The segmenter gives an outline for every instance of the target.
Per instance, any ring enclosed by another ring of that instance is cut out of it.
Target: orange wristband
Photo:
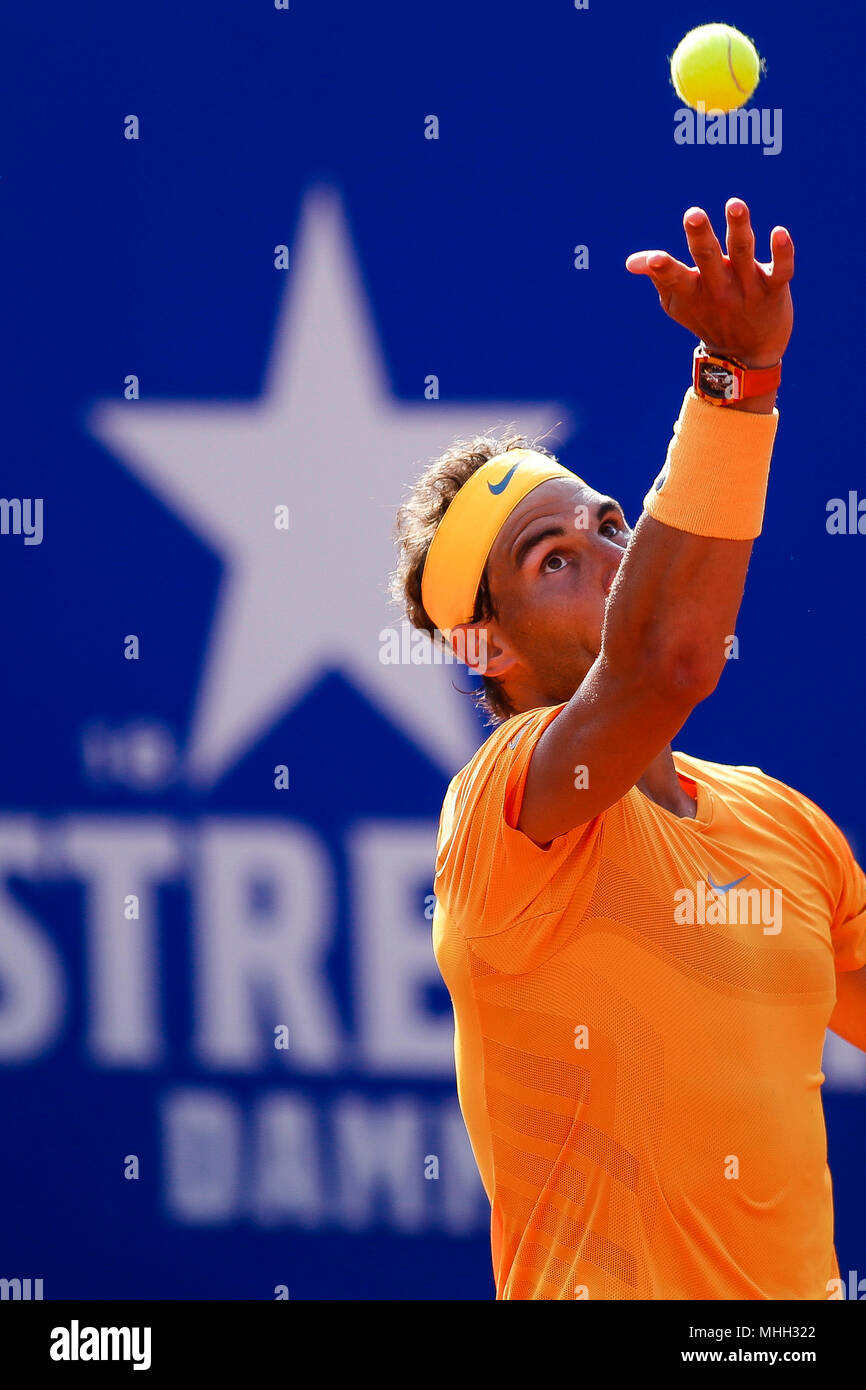
[[[664,466],[644,500],[644,512],[672,528],[709,537],[738,540],[755,538],[761,533],[771,457],[779,416],[777,408],[770,415],[720,409],[702,401],[690,386],[685,396],[668,450]]]

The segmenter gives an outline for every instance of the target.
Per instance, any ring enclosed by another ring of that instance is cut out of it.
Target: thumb
[[[630,273],[648,275],[656,284],[661,285],[676,282],[678,263],[665,252],[655,250],[633,253],[626,259],[625,266]]]

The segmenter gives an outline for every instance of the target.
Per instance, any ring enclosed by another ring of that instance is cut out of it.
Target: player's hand
[[[793,324],[793,310],[789,284],[794,270],[794,246],[785,227],[775,226],[770,239],[772,261],[765,263],[754,260],[755,243],[748,207],[742,199],[730,198],[726,205],[726,255],[720,247],[707,213],[695,206],[686,210],[683,223],[694,266],[688,266],[663,251],[644,251],[631,254],[624,263],[630,272],[650,276],[666,313],[721,355],[730,355],[755,368],[777,364],[787,347]]]

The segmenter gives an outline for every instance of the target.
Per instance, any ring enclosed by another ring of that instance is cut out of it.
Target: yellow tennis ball
[[[760,79],[761,63],[754,44],[736,28],[722,23],[710,23],[693,28],[681,41],[671,57],[671,75],[676,92],[685,103],[695,109],[701,101],[706,109],[728,111],[743,105],[753,93]]]

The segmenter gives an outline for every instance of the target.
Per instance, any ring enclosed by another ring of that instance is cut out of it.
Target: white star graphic
[[[469,702],[450,683],[467,686],[458,666],[382,665],[380,631],[399,624],[402,616],[387,600],[387,575],[396,561],[392,530],[396,509],[414,475],[455,438],[511,420],[532,437],[567,416],[555,405],[486,402],[453,406],[420,398],[417,404],[398,403],[389,392],[339,200],[333,192],[321,189],[306,197],[262,398],[252,403],[99,403],[90,415],[90,429],[221,557],[224,569],[218,608],[198,690],[185,771],[190,781],[209,786],[275,724],[329,669],[338,669],[450,775],[473,753],[479,733]],[[274,528],[274,507],[289,506],[289,531]]]

